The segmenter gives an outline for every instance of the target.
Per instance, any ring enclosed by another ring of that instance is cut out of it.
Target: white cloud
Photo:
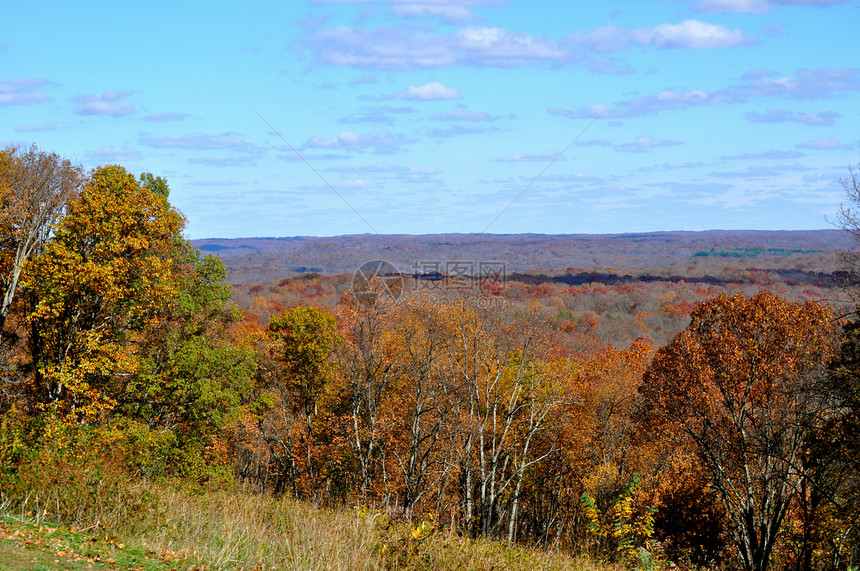
[[[796,148],[816,150],[846,150],[851,148],[851,145],[844,144],[834,138],[820,138],[807,141],[803,143],[796,145]]]
[[[78,104],[74,113],[81,115],[106,115],[114,117],[118,117],[128,115],[134,112],[134,108],[128,102],[123,100],[133,93],[132,92],[123,90],[109,90],[101,94],[91,95],[80,95],[73,98],[73,101]]]
[[[473,7],[488,6],[497,6],[505,4],[505,0],[310,0],[313,4],[389,4],[393,15],[403,18],[418,18],[435,17],[447,24],[461,24],[478,18],[472,10]]]
[[[472,10],[460,5],[445,5],[445,6],[425,4],[406,4],[392,7],[392,14],[398,17],[405,18],[418,18],[435,17],[444,23],[449,24],[462,24],[474,20],[476,17]]]
[[[793,164],[763,165],[754,165],[748,166],[744,169],[739,171],[715,172],[710,174],[723,179],[734,178],[753,180],[752,179],[772,178],[784,173],[799,172],[805,171],[810,169],[799,164]]]
[[[705,165],[705,163],[699,162],[692,163],[690,162],[681,163],[676,161],[668,161],[663,164],[663,167],[671,170],[689,168],[697,168]]]
[[[600,57],[587,53],[618,51],[634,46],[653,46],[659,48],[683,48],[704,49],[756,44],[756,38],[739,30],[694,20],[687,20],[676,24],[662,24],[648,28],[633,29],[612,25],[588,33],[574,32],[560,39],[531,35],[496,27],[466,26],[445,34],[433,34],[427,27],[411,26],[382,26],[370,29],[341,26],[315,30],[305,44],[315,52],[318,61],[331,65],[377,70],[415,70],[459,65],[510,68],[529,66],[578,64],[598,73],[630,73],[630,66],[612,58]],[[451,9],[451,4],[401,3],[396,8],[403,13],[422,14]]]
[[[455,110],[446,113],[434,114],[433,118],[440,121],[467,121],[478,122],[493,121],[497,119],[497,118],[485,112],[465,110]]]
[[[645,31],[636,31],[641,40],[650,43],[662,48],[715,48],[745,45],[749,45],[755,42],[754,38],[745,35],[738,29],[730,30],[718,25],[709,24],[696,20],[687,20],[677,24],[662,24]]]
[[[41,103],[51,101],[52,98],[39,92],[40,88],[53,84],[53,82],[35,78],[13,78],[8,80],[0,82],[0,106],[13,105],[25,105]]]
[[[158,148],[176,148],[192,150],[226,150],[256,154],[260,154],[266,151],[265,147],[253,145],[237,137],[235,133],[226,133],[219,135],[190,134],[174,137],[159,137],[143,132],[139,137],[139,143],[148,146]]]
[[[848,0],[694,0],[693,7],[698,11],[711,13],[716,12],[741,13],[764,13],[781,6],[806,5],[824,7],[832,6],[846,2]]]
[[[722,92],[711,92],[704,90],[695,90],[681,91],[669,89],[653,95],[633,98],[620,102],[614,107],[598,104],[589,104],[572,111],[561,108],[549,108],[548,113],[575,119],[600,117],[605,118],[615,118],[636,117],[656,113],[661,111],[682,109],[694,106],[711,106],[729,102],[733,100]]]
[[[405,91],[380,97],[383,99],[402,99],[427,101],[459,99],[463,96],[455,89],[447,87],[438,82],[432,82],[419,86],[408,86]]]
[[[340,188],[357,189],[367,189],[378,188],[378,184],[364,179],[353,179],[340,182],[337,186]]]
[[[355,114],[338,120],[341,123],[350,124],[361,123],[394,124],[396,119],[395,115],[413,113],[414,109],[410,107],[392,107],[385,106],[381,107],[363,107]],[[363,99],[369,99],[367,96]]]
[[[800,151],[783,151],[772,149],[767,151],[759,153],[747,153],[738,155],[726,156],[722,157],[723,159],[738,160],[758,159],[779,160],[797,158],[804,156]]]
[[[762,13],[770,11],[770,3],[766,0],[698,0],[693,4],[696,10],[709,13],[718,12],[745,13]]]
[[[770,70],[754,70],[742,76],[742,84],[729,90],[740,96],[787,96],[800,99],[828,99],[838,92],[860,90],[860,68],[835,68],[822,67],[814,69],[800,69],[795,76],[781,77],[777,72]]]
[[[592,147],[596,146],[601,147],[610,147],[614,146],[612,142],[608,139],[598,139],[596,140],[577,141],[575,144],[579,147]]]
[[[455,125],[448,128],[435,128],[431,130],[431,135],[437,138],[445,138],[462,135],[477,135],[500,130],[496,127],[487,127],[476,125]]]
[[[399,151],[401,146],[413,142],[411,138],[404,134],[393,134],[386,130],[385,131],[362,134],[347,132],[342,132],[336,136],[328,138],[310,137],[304,146],[308,148],[359,151],[373,149],[376,154],[391,154]]]
[[[738,29],[728,29],[719,25],[710,24],[696,20],[687,20],[677,24],[662,24],[648,28],[631,29],[621,26],[612,25],[600,28],[586,34],[575,32],[569,36],[572,42],[585,48],[599,52],[619,51],[634,46],[653,46],[666,49],[673,48],[682,48],[703,49],[750,45],[756,42],[753,36],[746,35]]]
[[[33,132],[48,131],[52,131],[57,129],[56,125],[52,123],[39,125],[31,124],[27,124],[16,126],[15,131],[18,132]]]
[[[610,107],[603,104],[588,104],[573,110],[558,107],[547,109],[548,113],[575,119],[600,117],[607,118],[620,118],[639,117],[664,111],[745,102],[752,98],[769,97],[786,97],[796,99],[828,99],[842,92],[860,91],[860,68],[817,68],[812,70],[800,69],[795,76],[782,77],[774,71],[757,69],[743,75],[740,82],[734,86],[716,91],[700,90],[682,90],[668,89],[655,94],[623,100]],[[827,121],[830,111],[815,115],[795,115],[794,120],[815,121]]]
[[[794,112],[784,109],[774,109],[762,113],[756,112],[747,113],[744,117],[751,122],[764,123],[776,123],[791,122],[804,124],[812,126],[829,126],[834,123],[834,119],[840,117],[839,113],[832,111],[828,111],[816,113],[810,113]]]
[[[309,43],[321,62],[331,65],[386,70],[415,70],[457,65],[486,66],[509,68],[548,64],[562,64],[571,61],[574,55],[557,41],[494,28],[470,26],[445,35],[435,35],[405,26],[385,26],[373,29],[353,29],[342,26],[317,31]]]
[[[621,144],[615,147],[616,150],[624,152],[636,153],[645,152],[653,148],[658,147],[676,146],[684,144],[680,141],[668,140],[656,140],[650,136],[642,136],[630,142]]]

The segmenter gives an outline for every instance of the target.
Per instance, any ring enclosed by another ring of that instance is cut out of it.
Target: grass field
[[[191,492],[140,483],[141,488],[130,493],[143,494],[152,502],[146,509],[126,513],[91,510],[77,512],[74,522],[58,523],[48,507],[52,498],[30,499],[13,507],[8,502],[0,518],[0,569],[17,571],[125,569],[147,571],[175,570],[179,571],[321,569],[341,569],[353,571],[364,569],[458,569],[589,570],[612,569],[563,554],[506,545],[498,542],[469,540],[435,528],[429,521],[421,525],[390,521],[380,513],[361,509],[326,510],[285,498],[279,499],[235,489]]]

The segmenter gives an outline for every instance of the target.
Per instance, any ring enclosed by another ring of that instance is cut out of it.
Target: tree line
[[[467,299],[435,304],[419,295],[361,303],[346,293],[335,307],[296,305],[260,324],[233,305],[219,258],[201,256],[183,236],[184,219],[169,203],[168,182],[149,173],[135,177],[114,164],[87,172],[34,146],[0,151],[0,279],[4,295],[1,310],[0,486],[13,486],[17,468],[36,459],[67,462],[85,449],[131,473],[148,478],[215,486],[243,482],[265,493],[286,494],[322,505],[351,505],[448,529],[451,533],[555,547],[637,567],[740,568],[845,569],[856,566],[860,549],[860,323],[816,302],[791,303],[770,292],[715,296],[692,310],[689,325],[662,348],[645,337],[623,349],[586,343],[561,321],[491,290],[478,305]]]

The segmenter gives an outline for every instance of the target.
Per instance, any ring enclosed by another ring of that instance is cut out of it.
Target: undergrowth
[[[2,484],[2,510],[4,517],[52,530],[54,525],[71,534],[76,531],[95,538],[109,538],[135,553],[154,554],[158,560],[169,559],[171,569],[244,570],[335,569],[608,569],[564,554],[524,548],[488,541],[471,541],[437,529],[431,520],[414,525],[404,521],[391,521],[382,514],[364,509],[322,509],[286,497],[276,498],[229,485],[192,485],[133,478],[122,468],[105,461],[61,457],[44,451],[19,464],[14,474],[5,473]]]

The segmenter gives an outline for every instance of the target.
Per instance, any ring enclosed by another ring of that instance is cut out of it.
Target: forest
[[[149,508],[166,492],[247,494],[270,503],[286,498],[305,508],[352,512],[384,534],[406,526],[404,535],[367,545],[367,568],[453,568],[428,547],[438,538],[528,548],[616,569],[856,569],[860,560],[860,325],[854,301],[856,254],[794,244],[690,249],[686,259],[661,268],[575,268],[483,274],[322,274],[310,266],[278,275],[242,273],[242,257],[204,255],[183,236],[185,220],[170,204],[167,180],[112,164],[86,172],[66,159],[32,146],[0,150],[0,353],[0,508],[24,516],[33,504],[59,524],[110,529],[104,506],[120,501],[138,512],[141,529],[164,514]],[[848,241],[860,234],[860,183],[853,173],[843,183],[848,204],[839,215]],[[257,553],[212,568],[280,568],[271,555]]]

